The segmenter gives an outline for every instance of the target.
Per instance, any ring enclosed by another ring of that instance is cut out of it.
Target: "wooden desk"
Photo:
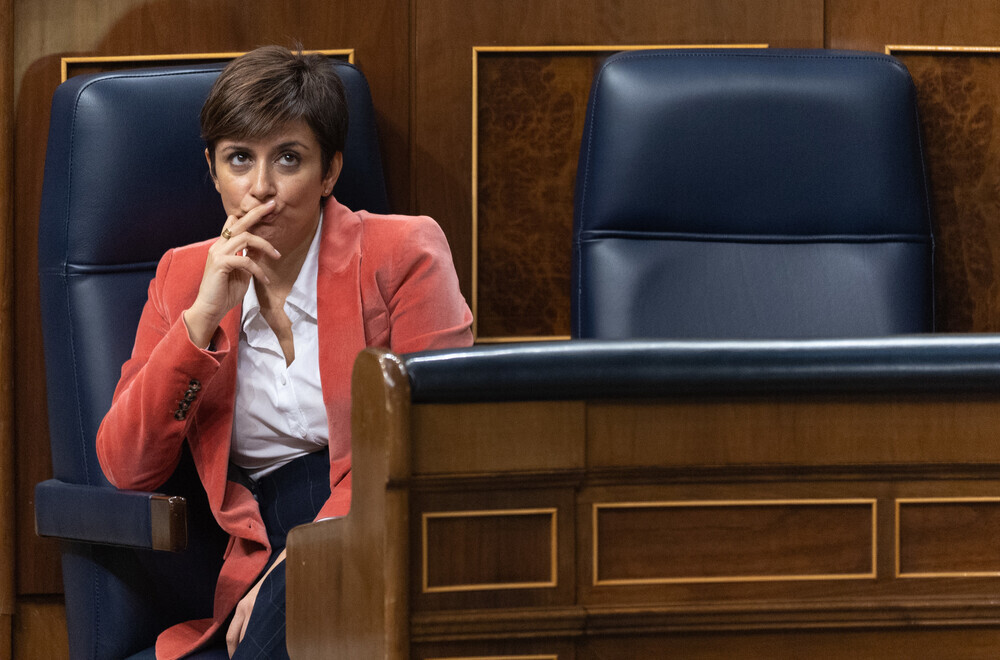
[[[533,659],[702,658],[997,657],[1000,641],[1000,393],[939,392],[710,396],[640,399],[412,403],[407,376],[398,357],[370,351],[359,356],[354,375],[354,501],[350,516],[296,528],[289,539],[288,645],[292,658]]]

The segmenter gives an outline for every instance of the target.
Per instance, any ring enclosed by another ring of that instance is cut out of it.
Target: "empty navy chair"
[[[95,433],[110,404],[122,364],[130,355],[138,321],[158,260],[168,248],[216,236],[226,217],[207,170],[199,125],[199,110],[222,64],[116,72],[71,78],[57,89],[53,99],[39,231],[39,266],[50,430],[54,477],[36,487],[36,523],[39,534],[63,538],[63,573],[71,653],[74,658],[120,659],[152,646],[157,634],[175,622],[211,616],[213,591],[227,540],[210,515],[203,490],[188,460],[162,489],[169,497],[115,490],[104,478],[95,455]],[[388,206],[369,89],[361,72],[347,63],[333,62],[346,87],[350,118],[343,170],[333,194],[350,208],[387,212]]]
[[[573,241],[572,334],[581,338],[807,338],[873,336],[928,332],[933,329],[932,233],[914,88],[905,66],[893,58],[872,53],[815,50],[644,50],[612,55],[596,73],[591,92],[577,173]]]

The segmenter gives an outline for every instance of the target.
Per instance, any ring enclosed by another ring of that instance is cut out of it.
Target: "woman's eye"
[[[299,162],[299,158],[297,154],[291,153],[284,153],[279,157],[279,161],[281,165],[288,166],[296,166]]]
[[[236,167],[240,167],[246,165],[250,159],[248,154],[240,152],[236,152],[229,156],[229,165]]]

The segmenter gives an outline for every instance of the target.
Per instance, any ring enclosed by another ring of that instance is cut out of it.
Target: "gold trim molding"
[[[421,519],[421,593],[444,593],[491,590],[512,590],[519,589],[552,588],[558,585],[558,512],[556,508],[481,510],[436,512],[423,513]],[[515,516],[546,516],[550,516],[550,577],[549,581],[500,583],[482,583],[464,584],[430,587],[429,581],[428,521],[433,519],[456,518],[506,517]]]
[[[594,587],[687,584],[702,584],[803,581],[876,579],[877,575],[877,500],[873,498],[854,498],[850,499],[800,499],[689,501],[594,503],[592,511],[593,552],[592,571],[592,583]],[[599,527],[598,514],[601,509],[646,508],[682,508],[788,506],[847,506],[868,504],[871,508],[871,571],[866,573],[787,575],[741,575],[702,577],[671,577],[599,580]]]
[[[139,55],[107,56],[70,56],[61,58],[61,82],[65,82],[69,77],[68,73],[70,66],[78,64],[117,64],[162,65],[183,61],[207,62],[223,60],[232,60],[246,52],[219,52],[215,53],[165,54]],[[351,49],[335,49],[307,50],[302,52],[309,54],[316,53],[331,56],[347,56],[347,61],[353,65],[355,50]]]
[[[886,45],[884,50],[885,54],[893,56],[904,53],[948,54],[996,54],[1000,53],[1000,47],[974,46],[923,45]]]
[[[470,305],[473,315],[473,334],[475,343],[498,343],[561,340],[569,339],[569,336],[516,336],[480,337],[478,329],[478,262],[479,256],[478,235],[478,75],[480,54],[517,53],[529,53],[550,54],[554,53],[575,54],[609,53],[639,50],[708,49],[768,48],[768,44],[663,44],[659,45],[588,45],[536,46],[473,46],[472,51],[472,103],[471,142],[472,148],[471,175],[472,186],[471,281],[471,298]]]

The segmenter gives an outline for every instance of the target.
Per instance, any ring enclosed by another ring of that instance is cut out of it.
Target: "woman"
[[[350,505],[350,371],[356,354],[367,346],[382,346],[401,353],[471,344],[471,313],[460,293],[447,242],[439,227],[427,217],[384,216],[348,210],[330,195],[341,168],[347,117],[343,86],[323,56],[294,54],[284,48],[264,47],[236,59],[221,72],[202,110],[201,122],[209,170],[228,215],[218,238],[169,251],[159,263],[140,321],[132,356],[125,364],[111,407],[98,432],[97,451],[105,475],[118,488],[152,490],[172,474],[186,439],[217,521],[231,538],[216,588],[213,618],[173,626],[157,638],[156,658],[175,658],[224,640],[230,657],[287,657],[284,642],[284,538],[293,525],[348,513]]]

